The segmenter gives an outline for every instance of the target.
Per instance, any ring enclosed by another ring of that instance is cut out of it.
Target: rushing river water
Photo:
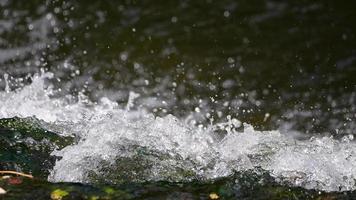
[[[48,156],[52,156],[51,164],[42,167],[38,175],[51,182],[78,182],[91,185],[102,184],[120,184],[165,181],[172,182],[204,182],[230,176],[243,172],[267,173],[277,184],[329,192],[356,190],[356,145],[353,140],[356,127],[356,5],[354,1],[247,1],[243,0],[205,1],[80,1],[20,1],[0,0],[0,120],[24,120],[30,124],[62,138],[72,138],[63,146],[45,138],[39,141],[30,137],[18,141],[40,149],[49,144]],[[0,158],[0,169],[25,171],[21,164],[6,164],[10,157],[0,146],[0,153],[9,156]],[[0,122],[0,134],[2,129],[9,131],[5,122]],[[37,169],[29,168],[33,174]]]

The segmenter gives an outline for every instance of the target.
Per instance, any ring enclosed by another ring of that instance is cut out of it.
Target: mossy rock
[[[7,192],[6,194],[0,195],[0,199],[19,200],[34,200],[32,199],[41,200],[67,200],[86,199],[90,200],[103,199],[132,199],[133,195],[127,193],[117,188],[113,188],[108,186],[99,186],[95,187],[87,185],[75,183],[51,183],[44,180],[33,178],[35,179],[21,178],[22,180],[20,184],[13,185],[9,183],[8,179],[0,180],[0,187],[4,188]]]
[[[42,128],[38,120],[31,118],[19,118],[15,117],[15,118],[0,119],[0,170],[14,170],[32,174],[34,176],[46,179],[49,173],[49,170],[53,168],[56,158],[56,157],[50,155],[51,152],[56,149],[60,149],[72,143],[74,138],[70,137],[64,137],[52,132],[46,130]]]
[[[210,197],[221,199],[262,200],[332,200],[355,199],[356,193],[352,192],[328,193],[312,190],[308,190],[301,188],[295,188],[272,183],[262,184],[257,182],[246,185],[241,185],[241,176],[234,176],[208,181],[175,182],[177,183],[167,182],[126,183],[119,185],[88,185],[76,183],[50,183],[44,180],[23,178],[20,184],[13,185],[6,179],[0,181],[0,187],[5,189],[7,193],[0,196],[0,198],[13,200],[18,199],[47,199],[61,200],[76,199],[86,199],[90,200],[107,199],[172,199],[213,199]]]

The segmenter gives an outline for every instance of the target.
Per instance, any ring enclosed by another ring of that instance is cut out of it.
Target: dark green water
[[[138,1],[80,1],[38,0],[22,1],[0,0],[0,88],[5,89],[4,73],[10,75],[10,89],[22,88],[22,83],[29,84],[32,80],[27,76],[43,69],[54,73],[53,85],[61,90],[55,96],[75,95],[82,91],[93,101],[105,96],[125,107],[130,91],[141,94],[134,104],[136,108],[145,108],[158,116],[173,115],[181,119],[193,115],[197,124],[208,124],[213,116],[214,122],[225,121],[228,114],[252,125],[258,130],[279,130],[286,132],[298,131],[309,136],[318,135],[332,135],[336,138],[355,133],[356,125],[356,1],[296,1],[248,0],[196,1],[191,0],[171,1],[154,0]],[[188,192],[196,198],[202,186],[205,195],[215,183],[199,183],[196,187],[191,188],[180,190],[178,186],[164,191]],[[53,166],[48,159],[45,166],[34,166],[27,162],[20,168],[38,172],[40,176],[46,177],[49,172],[42,172]],[[0,156],[5,152],[11,157],[11,150],[1,148]],[[8,169],[13,165],[4,165],[4,158],[0,158],[0,165]],[[9,130],[0,130],[2,135],[11,134]],[[226,198],[240,197],[229,193]],[[246,198],[254,199],[252,194],[246,194]],[[293,199],[291,196],[279,199]],[[29,158],[23,155],[20,160]],[[228,179],[221,186],[232,180]],[[295,199],[305,199],[299,196]]]
[[[184,116],[199,105],[199,99],[203,100],[204,111],[221,110],[224,114],[229,113],[262,129],[279,127],[281,121],[290,121],[295,129],[311,132],[335,132],[336,128],[345,133],[352,133],[355,128],[355,99],[356,25],[355,1],[349,1],[198,1],[98,1],[89,3],[85,1],[5,1],[1,1],[1,73],[8,73],[14,77],[37,71],[42,67],[55,72],[57,77],[69,80],[73,70],[80,69],[80,75],[71,82],[64,84],[69,91],[81,90],[83,85],[87,82],[88,92],[94,97],[115,91],[123,93],[128,90],[133,90],[150,97],[158,96],[170,104],[166,106],[160,105],[170,113]],[[113,100],[126,101],[125,95],[112,95]],[[72,70],[62,67],[65,61],[72,65]],[[271,117],[263,122],[265,112],[270,113]],[[231,106],[222,106],[225,101],[229,102]],[[217,103],[211,102],[210,97],[214,97]],[[172,86],[173,81],[178,87]]]

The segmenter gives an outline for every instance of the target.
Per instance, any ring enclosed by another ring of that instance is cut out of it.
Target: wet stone
[[[57,157],[49,155],[53,150],[62,148],[72,142],[72,138],[68,137],[63,137],[55,133],[44,130],[36,119],[30,118],[25,118],[25,119],[14,117],[16,118],[0,119],[0,170],[12,170],[31,174],[36,177],[46,179],[49,173],[49,171],[54,165],[56,158]]]

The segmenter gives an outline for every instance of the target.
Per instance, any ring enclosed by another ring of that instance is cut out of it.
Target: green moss
[[[62,200],[62,198],[69,195],[69,193],[67,191],[59,189],[54,190],[51,194],[51,199],[54,200]]]
[[[108,194],[111,195],[115,193],[115,190],[114,189],[110,187],[106,187],[105,189],[104,187],[104,191]]]

